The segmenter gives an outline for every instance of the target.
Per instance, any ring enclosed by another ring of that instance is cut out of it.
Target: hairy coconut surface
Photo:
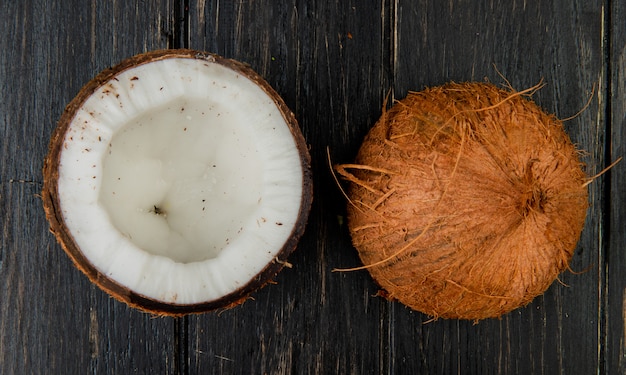
[[[51,230],[75,264],[96,284],[114,297],[134,307],[157,314],[179,315],[233,306],[244,301],[250,293],[265,285],[282,269],[304,231],[312,199],[312,181],[308,149],[294,116],[277,93],[247,65],[212,54],[189,50],[165,50],[140,54],[104,71],[87,83],[67,107],[52,137],[44,168],[43,202]]]
[[[586,176],[582,170],[578,151],[565,132],[560,120],[545,113],[521,93],[504,90],[487,83],[452,83],[412,93],[385,112],[366,137],[358,153],[355,164],[339,166],[337,171],[350,181],[348,215],[351,236],[362,260],[373,277],[389,296],[414,309],[435,317],[477,320],[501,315],[526,304],[546,289],[568,265],[584,225],[587,205]]]

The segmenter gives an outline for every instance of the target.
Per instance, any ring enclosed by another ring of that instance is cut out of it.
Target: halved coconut
[[[312,199],[312,182],[308,149],[294,116],[276,92],[255,72],[241,63],[211,54],[188,50],[166,50],[141,54],[103,72],[87,84],[67,107],[51,140],[49,153],[45,161],[43,197],[45,211],[53,232],[74,263],[96,284],[115,298],[140,309],[159,314],[178,315],[234,306],[271,280],[282,268],[304,230]]]

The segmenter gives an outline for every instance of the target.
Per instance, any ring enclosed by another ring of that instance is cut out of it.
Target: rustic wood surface
[[[586,226],[568,272],[532,303],[503,317],[479,322],[436,320],[375,296],[378,289],[366,272],[331,272],[335,268],[359,265],[344,222],[345,204],[328,170],[326,148],[336,162],[351,162],[364,135],[380,115],[385,97],[402,98],[407,92],[451,81],[487,80],[521,89],[545,82],[533,99],[547,111],[567,119],[565,128],[583,151],[588,174],[594,175],[626,152],[626,57],[625,2],[603,0],[505,1],[477,0],[393,0],[371,1],[262,0],[44,1],[23,0],[0,2],[0,227],[0,374],[563,374],[626,374],[624,307],[626,280],[626,162],[589,184],[590,204]],[[51,133],[66,104],[96,73],[134,54],[155,49],[182,47],[206,50],[251,64],[282,96],[297,116],[312,153],[316,193],[307,231],[290,260],[294,267],[278,274],[275,284],[258,291],[243,305],[227,311],[177,318],[158,318],[128,308],[93,286],[73,265],[49,232],[38,193],[42,187],[41,169]]]

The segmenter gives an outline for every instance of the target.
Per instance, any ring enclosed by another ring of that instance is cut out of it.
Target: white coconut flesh
[[[59,163],[58,194],[64,223],[83,254],[99,272],[132,291],[151,299],[173,304],[195,304],[218,299],[243,287],[277,257],[297,221],[303,193],[303,170],[296,142],[285,119],[271,97],[251,80],[235,71],[209,60],[186,58],[170,58],[140,65],[123,71],[97,89],[78,110],[65,135]]]

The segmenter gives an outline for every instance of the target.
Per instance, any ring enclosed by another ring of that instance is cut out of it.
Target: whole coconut
[[[383,114],[364,140],[354,164],[338,166],[337,171],[350,182],[348,211],[349,229],[354,243],[365,266],[388,297],[436,318],[454,318],[476,320],[499,316],[528,303],[536,296],[542,294],[561,272],[567,268],[583,228],[587,206],[586,175],[581,168],[578,151],[565,132],[561,121],[543,111],[520,92],[508,91],[486,83],[452,83],[410,94]]]

